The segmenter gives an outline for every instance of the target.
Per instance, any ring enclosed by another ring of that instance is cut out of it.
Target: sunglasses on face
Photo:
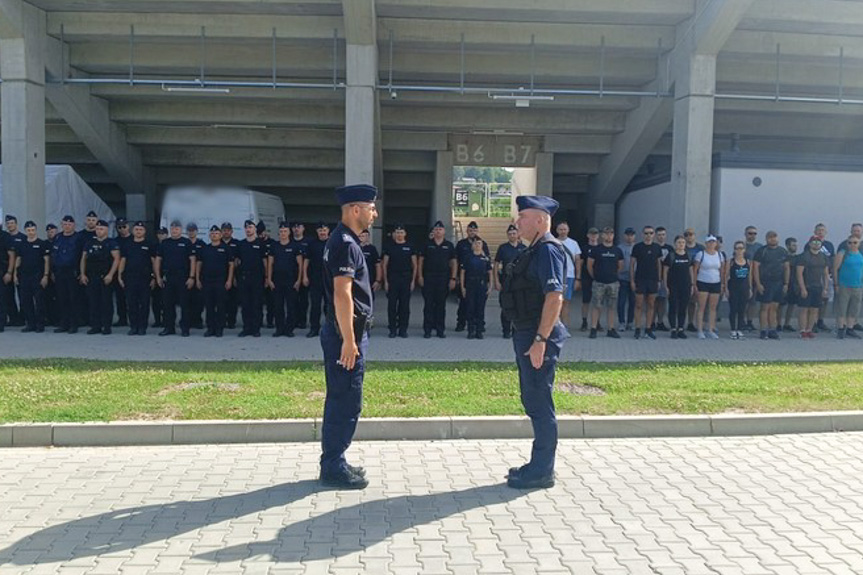
[[[747,235],[757,235],[757,232],[747,232],[746,236]]]
[[[860,243],[857,241],[848,241],[850,242],[846,242],[850,245],[857,245]]]
[[[733,249],[738,250],[743,250],[746,249],[742,246],[737,246]]]
[[[646,231],[642,233],[645,235],[654,235],[654,232],[650,231]]]
[[[695,234],[689,233],[685,233],[684,236],[687,237],[691,237]]]

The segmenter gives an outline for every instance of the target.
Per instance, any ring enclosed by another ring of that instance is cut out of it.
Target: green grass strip
[[[307,418],[321,416],[325,386],[320,362],[163,362],[141,363],[51,359],[0,362],[0,422],[73,422],[77,421]],[[563,363],[556,374],[559,388],[586,385],[596,387],[603,395],[576,395],[561,389],[554,394],[559,413],[592,415],[748,413],[863,409],[863,362],[771,363],[754,364],[701,362],[620,364]],[[451,363],[373,362],[366,371],[364,417],[393,417],[515,415],[522,413],[515,365],[467,362]]]

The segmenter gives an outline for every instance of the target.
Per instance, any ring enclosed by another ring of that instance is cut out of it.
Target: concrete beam
[[[109,0],[77,0],[73,3],[66,0],[32,0],[31,3],[46,11],[103,12],[178,13],[199,14],[206,13],[292,15],[332,15],[336,16],[341,14],[341,6],[329,0],[304,0],[296,1],[274,0],[124,0],[120,2]]]
[[[134,145],[149,145],[235,147],[318,149],[344,149],[344,132],[340,130],[326,130],[271,128],[264,129],[240,127],[184,126],[166,126],[128,125],[126,129],[128,141]]]
[[[596,174],[599,170],[601,162],[601,156],[593,154],[589,155],[575,154],[554,154],[554,174]]]
[[[377,45],[377,18],[375,6],[375,0],[342,0],[342,4],[345,34],[348,44],[359,45]]]
[[[796,32],[810,34],[859,36],[860,27],[863,26],[863,13],[857,3],[840,0],[821,0],[814,2],[803,0],[759,0],[750,9],[740,23],[741,27],[747,30]]]
[[[592,187],[592,195],[594,203],[612,203],[616,201],[671,122],[673,115],[673,103],[668,99],[644,99],[636,110],[630,113],[624,133],[616,138],[610,155],[605,159]],[[715,56],[751,5],[754,0],[710,0],[690,22],[685,23],[675,48],[668,56],[671,77],[667,79],[667,85],[672,86],[681,69],[686,68],[693,54],[711,54]]]
[[[215,166],[213,167],[160,167],[155,169],[155,178],[158,184],[167,185],[188,183],[237,185],[247,187],[279,187],[305,189],[318,189],[330,191],[343,184],[343,170],[314,170],[263,168],[227,168]]]
[[[452,151],[438,151],[435,156],[435,173],[433,199],[429,216],[429,227],[439,220],[446,226],[446,237],[451,241],[456,239],[452,225],[453,219],[453,197],[452,193],[453,179],[454,155]]]

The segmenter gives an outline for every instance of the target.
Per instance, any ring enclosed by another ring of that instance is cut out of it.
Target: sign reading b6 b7
[[[535,165],[535,154],[540,151],[542,139],[538,137],[522,136],[466,135],[449,135],[449,145],[454,155],[454,165],[506,167],[529,167]]]

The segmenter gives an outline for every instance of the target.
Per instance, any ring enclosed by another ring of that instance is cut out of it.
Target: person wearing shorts
[[[693,264],[695,268],[696,280],[696,294],[698,299],[697,326],[699,339],[719,339],[716,329],[716,312],[719,300],[724,291],[725,285],[725,258],[723,253],[717,250],[718,244],[717,238],[709,234],[705,239],[705,249],[695,255]],[[704,330],[704,311],[708,312],[708,331]]]
[[[794,275],[794,279],[799,291],[798,306],[800,310],[799,322],[801,338],[814,339],[813,329],[817,320],[822,301],[826,296],[829,277],[827,255],[821,252],[822,244],[821,238],[817,236],[812,236],[807,244],[806,249],[796,259]]]
[[[588,323],[592,324],[592,314],[591,314],[593,286],[594,281],[591,275],[587,272],[585,263],[589,258],[592,250],[599,246],[599,229],[592,227],[587,231],[588,244],[584,249],[581,256],[583,264],[582,267],[581,281],[582,301],[581,310],[582,320],[581,331],[586,331]]]
[[[653,226],[644,226],[643,231],[643,241],[637,244],[633,248],[630,264],[631,268],[631,287],[635,295],[635,339],[639,339],[641,335],[640,325],[644,319],[645,335],[651,339],[656,339],[652,326],[654,317],[655,301],[658,289],[662,257],[662,247],[654,242],[655,232]],[[642,317],[643,310],[646,317]]]
[[[752,289],[752,278],[750,261],[745,258],[745,251],[746,247],[744,241],[737,241],[734,245],[733,255],[729,263],[726,275],[726,290],[729,302],[729,320],[731,332],[731,339],[745,339],[743,331],[746,326],[746,311]]]
[[[622,250],[614,244],[614,229],[607,225],[602,232],[602,243],[590,250],[587,262],[587,270],[590,276],[594,278],[592,289],[592,321],[590,335],[590,339],[596,339],[602,307],[606,307],[607,313],[608,329],[607,336],[616,339],[620,337],[615,329],[614,316],[616,311],[620,283],[618,280],[619,274],[623,269],[624,256]]]
[[[785,239],[785,246],[788,253],[788,259],[789,269],[792,275],[788,290],[782,304],[780,305],[778,318],[781,323],[781,328],[783,332],[793,332],[795,331],[791,325],[791,319],[793,316],[795,308],[798,304],[799,291],[796,280],[793,277],[796,261],[799,256],[797,252],[797,239],[793,237],[789,237]]]
[[[569,326],[570,313],[570,303],[575,292],[579,291],[582,269],[582,252],[577,241],[569,237],[570,227],[566,221],[562,221],[556,226],[557,238],[563,245],[566,249],[569,260],[566,267],[566,285],[564,291],[564,298],[563,305],[561,309],[561,320],[565,325]]]
[[[853,329],[853,325],[857,318],[863,293],[863,255],[859,250],[861,240],[853,235],[846,240],[846,249],[837,253],[834,262],[834,277],[837,283],[835,310],[837,318],[837,336],[840,340],[846,337],[857,339],[857,335]]]
[[[778,234],[774,231],[768,231],[766,235],[766,245],[759,249],[754,258],[753,276],[758,300],[761,304],[760,317],[760,339],[780,339],[778,331],[778,308],[788,290],[788,280],[790,275],[787,250],[779,245]]]

